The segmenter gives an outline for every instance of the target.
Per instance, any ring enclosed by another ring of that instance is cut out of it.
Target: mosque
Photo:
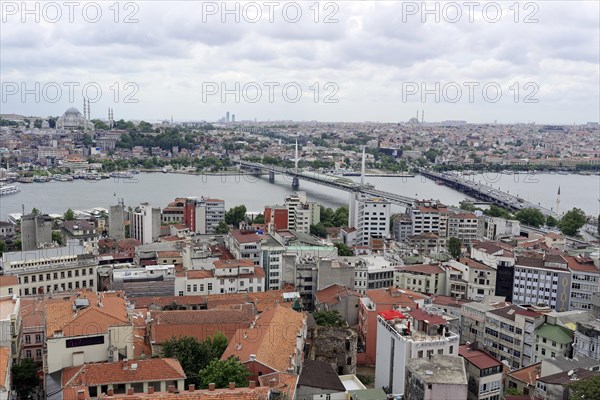
[[[86,132],[94,130],[94,124],[90,120],[90,107],[89,101],[88,99],[86,108],[86,101],[84,98],[84,107],[83,105],[84,114],[82,115],[80,111],[76,107],[71,107],[65,111],[63,115],[57,119],[56,124],[56,129],[73,130],[82,130]]]

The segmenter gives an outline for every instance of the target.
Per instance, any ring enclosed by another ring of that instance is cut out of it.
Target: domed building
[[[86,116],[81,114],[81,112],[76,107],[71,107],[66,110],[62,117],[58,117],[56,124],[57,129],[74,130],[82,129],[87,131],[88,130],[94,130],[94,124],[90,122]]]

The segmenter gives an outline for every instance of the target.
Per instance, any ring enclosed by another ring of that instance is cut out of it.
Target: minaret
[[[363,150],[361,166],[361,188],[364,187],[365,173],[365,163],[366,165],[365,159],[366,157],[365,152],[366,146],[363,146]]]
[[[416,113],[416,121],[418,124],[419,120],[419,110],[417,110]]]
[[[421,123],[424,123],[424,110],[422,110],[421,113]]]
[[[91,120],[90,107],[90,102],[88,98],[87,103],[87,120],[89,121]]]
[[[557,194],[556,205],[556,213],[560,218],[560,213],[559,209],[560,205],[560,186],[559,186]]]
[[[83,98],[83,108],[84,126],[84,132],[87,132],[87,116],[86,111],[87,113],[86,104],[86,100],[87,99]]]

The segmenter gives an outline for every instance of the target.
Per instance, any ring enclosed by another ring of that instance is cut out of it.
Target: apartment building
[[[157,241],[160,235],[161,219],[161,208],[153,207],[148,203],[143,203],[134,211],[130,213],[130,236],[135,239],[139,240],[143,244],[149,244]]]
[[[464,246],[470,246],[473,241],[483,238],[484,234],[484,222],[483,217],[475,215],[474,213],[447,213],[447,226],[446,237],[448,238],[455,237],[459,239]]]
[[[414,207],[407,209],[407,213],[411,220],[412,227],[412,231],[411,235],[418,235],[426,233],[434,233],[440,236],[446,237],[448,211],[447,206],[435,201],[422,201],[416,203]]]
[[[446,295],[446,269],[439,265],[435,264],[416,264],[416,265],[397,266],[394,271],[394,286],[416,292],[427,294],[442,295]]]
[[[365,196],[360,194],[351,194],[348,223],[350,228],[356,228],[356,236],[355,243],[349,243],[359,246],[370,246],[372,238],[385,238],[388,236],[390,223],[390,214],[391,204],[386,200],[382,198]]]
[[[227,236],[225,243],[228,250],[230,251],[234,258],[253,262],[257,266],[262,265],[262,257],[261,244],[266,235],[260,234],[251,227],[244,223],[242,223],[239,230],[230,230]]]
[[[320,222],[320,206],[317,202],[308,202],[305,192],[295,192],[295,193],[286,197],[284,201],[284,205],[287,209],[288,219],[287,229],[293,230],[304,233],[310,233],[310,225],[317,224]]]
[[[359,299],[358,331],[359,337],[357,360],[358,364],[365,365],[375,365],[377,354],[377,319],[380,312],[388,310],[406,310],[418,308],[422,308],[428,300],[426,296],[406,290],[391,288],[367,290],[364,296]]]
[[[453,260],[449,261],[443,264],[451,268],[455,271],[450,273],[450,291],[448,295],[459,298],[480,301],[486,296],[492,296],[495,294],[496,280],[496,270],[484,264],[469,258],[463,257],[459,261]],[[452,275],[456,276],[453,281]]]
[[[265,207],[264,212],[264,216],[265,224],[267,228],[267,232],[271,233],[275,232],[279,230],[285,230],[289,229],[289,214],[287,206],[279,206],[269,206]]]
[[[538,362],[547,358],[554,357],[558,355],[570,358],[573,352],[572,350],[573,344],[573,332],[568,328],[558,325],[545,322],[537,328],[535,332],[536,336],[536,340],[534,362]]]
[[[377,321],[377,351],[375,381],[375,387],[386,387],[394,394],[403,394],[405,390],[407,365],[409,359],[429,359],[435,355],[458,356],[459,346],[459,335],[449,330],[447,320],[438,315],[430,314],[422,309],[415,309],[405,314],[392,310],[380,312]],[[465,380],[465,393],[466,391],[466,378]]]
[[[500,400],[503,392],[503,364],[497,359],[493,357],[488,353],[477,348],[477,343],[460,346],[459,354],[465,361],[466,374],[468,379],[468,393],[467,400]]]
[[[600,321],[596,320],[592,320],[587,322],[577,322],[574,334],[573,352],[574,356],[578,356],[582,355],[590,357],[596,360],[600,361]]]
[[[363,256],[355,257],[354,268],[354,290],[360,293],[364,294],[366,290],[390,287],[394,285],[394,273],[395,269],[399,264],[397,261],[389,260],[382,256],[378,255],[367,255]],[[352,266],[352,261],[348,264]]]
[[[84,220],[74,220],[72,221],[64,221],[61,229],[61,233],[64,239],[64,243],[74,241],[81,246],[89,248],[88,252],[94,252],[98,250],[98,233],[94,224]]]
[[[547,254],[544,256],[521,256],[517,257],[514,268],[513,295],[513,302],[516,304],[545,304],[558,311],[568,311],[571,297],[571,272],[567,267],[567,261],[560,255]]]
[[[571,273],[571,286],[569,310],[591,310],[593,295],[599,292],[600,276],[600,271],[595,265],[592,259],[588,257],[582,257],[564,256],[568,264],[568,268]]]
[[[44,362],[44,371],[48,374],[70,367],[79,366],[90,362],[113,361],[133,358],[133,327],[127,313],[127,305],[122,292],[116,292],[96,293],[88,291],[83,291],[73,300],[70,296],[63,301],[48,303],[45,307],[45,324],[46,352]]]
[[[219,294],[217,293],[261,292],[265,290],[265,277],[264,270],[248,260],[219,260],[214,262],[212,268],[204,270],[189,270],[182,274],[178,274],[175,279],[175,295],[181,296],[198,295]]]
[[[472,302],[462,305],[461,312],[461,343],[484,343],[485,335],[485,322],[487,312],[504,307],[508,306],[511,304],[498,300],[501,298],[493,299],[493,298],[486,301],[476,302]]]
[[[51,217],[47,215],[31,214],[21,215],[21,247],[23,251],[29,251],[38,249],[47,244],[52,243],[52,228],[53,222]]]
[[[487,217],[487,215],[484,219],[484,224],[485,238],[489,240],[499,240],[503,238],[510,237],[515,237],[520,235],[520,221],[516,220],[508,220],[503,218],[495,217]]]
[[[521,368],[534,363],[535,340],[536,336],[535,331],[544,321],[544,316],[536,312],[528,310],[518,305],[510,305],[510,306],[497,309],[486,312],[485,325],[485,330],[484,349],[496,358],[507,361],[511,368]]]
[[[220,222],[224,221],[225,215],[225,204],[224,200],[207,198],[201,197],[200,199],[192,198],[186,199],[183,208],[183,222],[190,230],[192,232],[200,234],[215,234],[216,229]]]

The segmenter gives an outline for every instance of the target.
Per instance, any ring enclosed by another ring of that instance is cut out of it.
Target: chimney
[[[149,386],[148,389],[148,394],[154,394],[154,386]]]
[[[215,383],[209,383],[208,388],[209,391],[214,391],[215,389]]]
[[[249,380],[249,388],[252,389],[256,388],[256,381],[251,380],[250,382]]]
[[[106,395],[111,397],[114,396],[114,390],[111,388],[110,387],[107,391]]]
[[[234,390],[236,386],[235,382],[229,382],[229,388],[230,390]]]
[[[134,393],[134,388],[131,388],[131,387],[127,389],[127,395],[132,396]]]
[[[79,390],[77,393],[77,400],[85,400],[85,391],[83,390]]]
[[[169,385],[168,388],[168,393],[174,393],[175,391],[175,386],[173,385]]]
[[[194,384],[190,384],[188,390],[189,388],[189,392],[194,392],[195,390],[195,386]]]

